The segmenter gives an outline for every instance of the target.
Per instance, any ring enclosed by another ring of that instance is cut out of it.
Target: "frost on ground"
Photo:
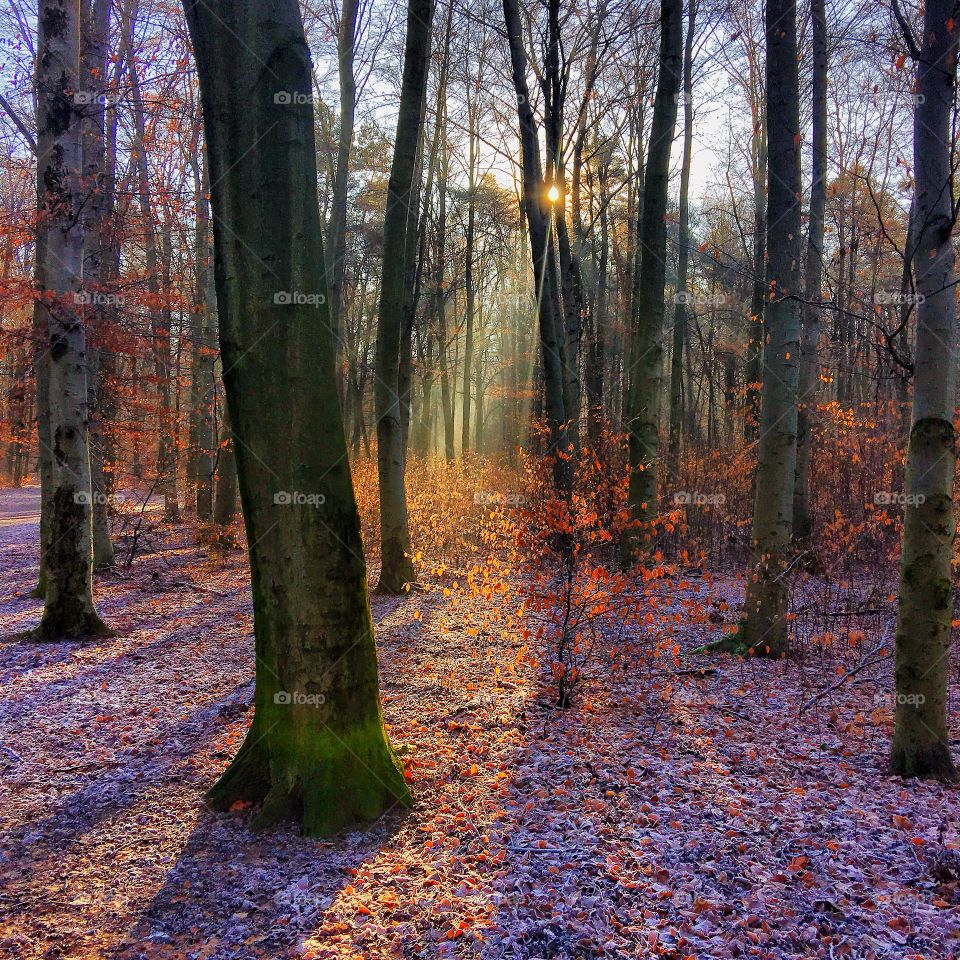
[[[636,673],[616,672],[581,692],[574,710],[554,711],[539,672],[506,641],[476,633],[462,617],[446,632],[440,629],[441,593],[374,601],[385,713],[417,800],[411,812],[394,810],[370,827],[326,843],[303,839],[286,829],[251,835],[244,810],[217,816],[202,809],[201,798],[243,739],[252,693],[252,623],[246,573],[239,552],[213,563],[181,527],[153,537],[129,571],[100,578],[97,603],[118,636],[92,643],[44,646],[11,638],[37,624],[41,604],[28,596],[36,574],[36,523],[27,510],[0,522],[4,596],[0,612],[0,893],[0,956],[14,958],[478,958],[952,957],[960,954],[960,806],[955,789],[892,780],[883,771],[890,712],[875,709],[883,673],[857,678],[800,716],[801,674],[790,665],[739,661],[731,656],[687,658],[693,669],[653,695]],[[707,590],[693,578],[685,590]]]

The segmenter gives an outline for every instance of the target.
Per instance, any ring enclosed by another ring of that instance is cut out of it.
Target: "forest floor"
[[[184,526],[147,537],[133,565],[98,579],[98,609],[118,635],[91,643],[43,645],[15,638],[38,622],[41,604],[27,595],[36,577],[37,524],[28,493],[0,497],[0,916],[0,956],[7,958],[445,958],[815,957],[940,958],[960,956],[960,803],[956,789],[891,779],[884,771],[890,716],[876,716],[880,674],[862,673],[816,709],[800,713],[801,675],[789,664],[699,656],[684,661],[707,669],[685,675],[653,698],[636,672],[614,674],[581,690],[573,710],[553,710],[539,669],[507,642],[471,628],[465,616],[446,633],[436,628],[444,602],[439,592],[374,601],[384,708],[393,741],[402,747],[416,801],[411,811],[392,810],[369,828],[325,842],[301,838],[289,827],[252,835],[245,810],[216,816],[200,800],[242,740],[252,697],[252,621],[246,570],[241,551],[211,560]],[[737,598],[737,581],[691,579],[684,591]],[[702,627],[683,641],[692,649],[706,638]]]

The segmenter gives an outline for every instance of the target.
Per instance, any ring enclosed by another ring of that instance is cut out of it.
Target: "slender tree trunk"
[[[222,418],[222,433],[216,467],[216,476],[213,521],[216,526],[221,528],[229,526],[233,522],[237,508],[237,471],[234,453],[234,445],[232,433],[230,429],[228,410],[224,408]]]
[[[693,121],[693,47],[696,13],[696,0],[688,0],[687,28],[684,49],[683,75],[684,115],[684,134],[679,201],[678,272],[672,335],[669,438],[668,445],[668,477],[676,477],[679,459],[682,428],[684,420],[684,393],[682,379],[684,350],[687,334],[687,278],[689,259],[689,188],[692,153]]]
[[[609,210],[608,209],[609,195],[607,187],[608,177],[608,161],[603,159],[598,170],[600,235],[596,271],[596,288],[594,308],[592,312],[591,334],[585,372],[585,383],[588,407],[588,435],[595,444],[599,439],[605,419],[604,394],[608,313]]]
[[[192,480],[195,485],[195,505],[198,522],[209,522],[213,509],[213,446],[214,366],[216,355],[214,344],[214,292],[212,288],[212,269],[207,202],[209,183],[207,164],[203,163],[202,173],[198,168],[202,160],[198,159],[194,167],[194,189],[196,213],[194,303],[191,313],[191,428]]]
[[[43,235],[38,247],[37,302],[40,306],[47,355],[43,402],[47,403],[48,435],[40,443],[49,442],[51,460],[49,467],[48,529],[43,540],[45,605],[37,636],[45,641],[109,633],[95,610],[92,593],[92,495],[88,444],[89,408],[86,331],[83,317],[79,311],[84,248],[82,171],[83,157],[83,119],[76,94],[80,89],[80,39],[79,4],[63,0],[42,0],[38,13],[37,87],[38,91],[38,229]]]
[[[956,771],[950,754],[946,707],[954,588],[950,562],[956,528],[952,497],[955,477],[956,324],[955,259],[952,237],[956,217],[950,188],[953,181],[951,127],[955,98],[958,40],[956,0],[927,0],[917,76],[914,128],[916,290],[918,295],[912,420],[908,452],[895,669],[896,691],[895,723],[890,759],[893,774],[956,781]]]
[[[788,653],[786,574],[792,529],[796,458],[797,401],[800,328],[800,206],[801,192],[799,98],[795,0],[766,0],[766,105],[768,157],[767,278],[770,291],[764,318],[764,343],[759,452],[752,537],[753,556],[739,641],[759,654],[780,655]]]
[[[88,432],[91,478],[94,569],[112,567],[114,555],[109,526],[109,491],[105,471],[106,443],[104,426],[105,368],[101,339],[111,312],[105,289],[111,270],[107,215],[112,219],[114,170],[107,171],[106,131],[105,118],[108,110],[107,63],[110,5],[108,0],[94,0],[92,6],[81,3],[82,41],[81,82],[84,92],[97,95],[88,97],[83,124],[84,204],[84,255],[83,278],[92,320],[88,356],[88,399],[90,420]]]
[[[767,199],[764,186],[767,168],[767,151],[766,122],[765,113],[758,121],[760,128],[756,130],[753,139],[754,161],[754,250],[753,279],[750,312],[748,320],[748,339],[745,375],[746,379],[744,431],[744,441],[749,444],[757,439],[760,420],[760,386],[762,375],[763,351],[763,318],[765,305],[767,273],[766,256],[767,226]]]
[[[464,348],[461,453],[466,454],[470,448],[471,404],[472,394],[471,385],[474,343],[475,295],[474,268],[474,252],[476,229],[476,194],[477,186],[476,171],[478,159],[478,134],[476,127],[479,106],[475,100],[470,107],[470,89],[467,93],[469,110],[468,206],[465,251],[465,294],[466,298]]]
[[[350,157],[353,143],[356,106],[356,85],[354,66],[359,0],[343,0],[338,37],[338,58],[340,105],[338,149],[330,216],[328,251],[330,262],[327,272],[331,301],[331,320],[338,337],[338,348],[342,354],[342,338],[340,326],[346,255],[346,220]]]
[[[664,302],[666,250],[666,215],[671,151],[675,128],[683,59],[682,0],[661,0],[660,69],[654,106],[645,174],[642,214],[638,227],[638,265],[635,273],[632,312],[628,395],[626,409],[630,467],[628,502],[634,526],[628,529],[621,544],[623,563],[632,564],[638,548],[649,536],[649,523],[656,516],[660,389],[662,379]]]
[[[569,488],[571,474],[566,454],[569,446],[565,400],[565,334],[560,313],[552,250],[551,221],[542,173],[537,130],[526,77],[527,65],[518,0],[502,0],[510,50],[513,81],[517,98],[523,186],[523,208],[528,227],[538,308],[543,409],[548,429],[548,451],[554,461],[554,482],[561,491]]]
[[[400,105],[384,226],[384,253],[376,350],[376,376],[374,390],[377,424],[377,454],[379,486],[381,541],[381,569],[377,592],[399,594],[416,578],[412,561],[407,518],[404,434],[402,426],[399,377],[402,331],[404,321],[405,285],[411,198],[414,194],[413,183],[417,167],[417,155],[422,133],[423,107],[428,71],[433,0],[409,0],[406,43]]]
[[[811,11],[813,54],[813,157],[805,281],[805,302],[802,313],[802,326],[797,435],[797,461],[794,500],[794,537],[805,542],[812,534],[809,491],[809,481],[812,449],[811,410],[816,400],[818,373],[817,353],[821,329],[821,320],[819,304],[822,283],[826,184],[827,142],[827,87],[828,59],[825,0],[811,0]]]
[[[253,824],[262,827],[288,816],[298,820],[307,835],[329,834],[358,819],[371,819],[410,797],[386,738],[378,695],[378,677],[359,520],[352,486],[335,376],[336,342],[329,321],[318,199],[310,57],[296,0],[223,0],[215,9],[200,0],[186,0],[185,8],[196,58],[210,166],[216,281],[224,375],[250,559],[256,646],[255,714],[236,759],[207,796],[213,806],[225,810],[238,801],[263,802]]]

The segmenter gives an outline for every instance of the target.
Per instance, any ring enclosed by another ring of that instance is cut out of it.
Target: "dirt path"
[[[534,672],[503,639],[472,634],[464,621],[440,629],[441,602],[435,594],[375,603],[385,713],[394,739],[403,748],[417,805],[329,843],[301,839],[286,828],[252,836],[243,811],[221,817],[206,812],[199,801],[242,739],[252,695],[252,641],[249,595],[239,554],[224,566],[207,560],[180,528],[160,550],[136,560],[129,576],[109,575],[98,582],[98,607],[119,636],[89,645],[0,644],[0,956],[15,958],[410,958],[767,957],[944,958],[958,955],[960,914],[956,905],[958,802],[955,790],[890,781],[882,771],[887,718],[873,715],[874,688],[855,686],[831,707],[798,719],[796,674],[781,664],[742,665],[721,657],[716,672],[652,691],[636,673],[612,673],[561,716],[551,709]],[[26,596],[36,575],[36,528],[25,522],[0,528],[5,597],[0,604],[0,637],[36,624],[41,606]]]

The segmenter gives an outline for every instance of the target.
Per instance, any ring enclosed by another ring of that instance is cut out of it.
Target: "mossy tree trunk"
[[[43,234],[36,295],[41,308],[41,328],[47,353],[44,381],[50,461],[49,471],[48,526],[42,537],[44,609],[38,632],[39,639],[54,640],[106,634],[107,630],[93,606],[92,500],[88,440],[89,413],[86,330],[80,307],[84,247],[82,179],[83,150],[80,87],[80,44],[79,3],[68,0],[42,0],[38,13],[37,93],[38,97],[38,229]]]
[[[208,795],[210,804],[223,810],[239,800],[262,802],[255,827],[293,816],[309,835],[329,834],[358,819],[369,820],[410,797],[386,738],[379,701],[377,668],[363,552],[335,378],[335,338],[329,319],[318,201],[310,57],[296,0],[225,0],[214,9],[202,0],[186,0],[185,8],[197,62],[210,167],[217,295],[224,376],[250,560],[256,651],[255,713],[250,730],[234,761]]]
[[[756,653],[775,656],[787,653],[787,570],[792,528],[795,477],[800,324],[800,212],[801,192],[799,98],[795,0],[768,0],[766,10],[766,115],[768,155],[767,252],[768,298],[764,315],[764,344],[759,449],[752,536],[752,561],[748,574],[745,607],[737,642]]]
[[[917,61],[917,93],[914,120],[914,258],[918,299],[912,418],[908,452],[895,669],[896,691],[895,726],[889,762],[894,775],[956,780],[956,773],[949,749],[946,705],[954,589],[951,568],[951,556],[956,527],[952,499],[955,474],[956,293],[952,236],[956,213],[952,205],[951,124],[956,82],[958,36],[955,0],[927,0],[921,49]]]
[[[384,224],[384,249],[376,346],[374,396],[377,424],[377,452],[381,538],[381,569],[377,592],[400,594],[415,578],[408,527],[405,476],[406,447],[402,419],[400,377],[402,332],[405,318],[408,236],[411,224],[417,224],[416,208],[411,216],[411,204],[420,192],[414,190],[414,180],[418,167],[417,161],[423,126],[423,108],[428,74],[433,0],[409,0],[405,52],[399,112]]]
[[[676,123],[683,62],[682,0],[661,0],[659,70],[644,178],[643,197],[640,215],[632,302],[627,394],[625,416],[628,434],[629,462],[628,503],[634,525],[626,531],[621,544],[621,558],[624,565],[632,564],[649,533],[648,525],[657,513],[657,474],[660,420],[659,411],[664,347],[664,301],[666,258],[666,217],[671,153]]]

